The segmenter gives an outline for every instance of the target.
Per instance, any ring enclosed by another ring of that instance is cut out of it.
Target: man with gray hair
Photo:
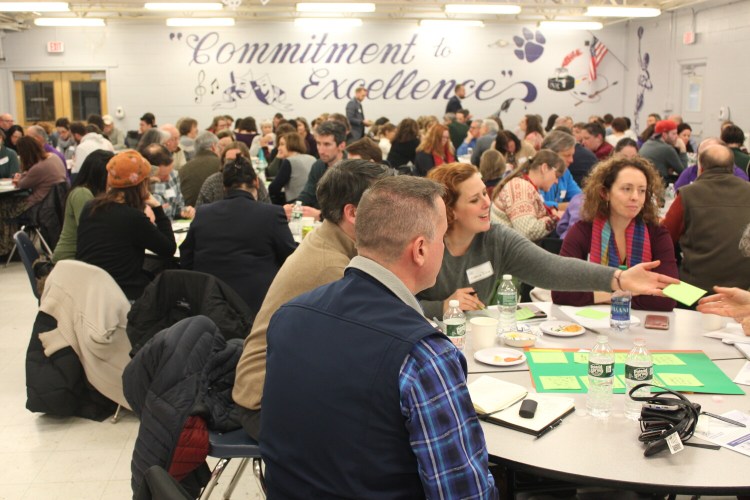
[[[289,256],[277,273],[255,318],[251,332],[245,341],[243,352],[237,367],[233,396],[234,401],[243,408],[242,423],[246,431],[257,440],[259,434],[261,406],[266,367],[266,332],[272,315],[286,302],[319,286],[338,280],[343,276],[345,268],[356,254],[355,243],[355,227],[357,206],[364,191],[375,181],[390,174],[388,167],[363,160],[345,160],[326,171],[319,184],[317,192],[324,221],[322,225],[306,236],[295,252]]]
[[[499,131],[499,125],[494,119],[483,119],[481,127],[479,132],[480,136],[477,140],[476,146],[473,151],[471,159],[471,163],[478,167],[481,156],[484,151],[492,148],[496,139],[496,137]]]
[[[48,153],[53,153],[61,159],[63,165],[65,165],[67,170],[67,163],[64,155],[49,143],[49,137],[44,128],[38,125],[28,126],[25,132],[25,135],[33,137],[44,149]]]
[[[402,176],[382,179],[365,192],[358,206],[356,231],[358,256],[353,258],[342,279],[316,289],[285,304],[275,314],[268,329],[268,355],[260,439],[269,497],[292,497],[303,490],[310,498],[497,498],[497,492],[488,465],[484,436],[466,386],[466,360],[451,342],[425,319],[415,294],[434,285],[442,262],[447,221],[442,186],[428,179]]]
[[[663,222],[675,243],[679,243],[683,253],[683,259],[680,266],[680,279],[706,290],[711,290],[714,285],[750,289],[750,260],[741,253],[739,244],[743,231],[750,221],[750,183],[733,175],[734,159],[732,151],[726,146],[713,144],[700,151],[698,158],[698,177],[696,181],[680,189]]]
[[[199,192],[205,180],[212,174],[220,171],[221,167],[219,155],[219,140],[216,135],[208,131],[201,131],[195,139],[195,147],[196,153],[194,158],[186,163],[180,170],[181,189],[186,206],[195,206]]]
[[[543,198],[546,205],[558,211],[561,217],[571,199],[582,192],[581,189],[574,179],[569,168],[574,160],[576,141],[572,134],[559,130],[552,130],[544,139],[541,145],[541,149],[548,149],[556,153],[565,163],[567,167],[564,174],[558,180],[548,191],[542,191]]]
[[[167,123],[160,126],[159,129],[169,135],[167,139],[162,143],[169,151],[173,155],[174,163],[174,169],[178,171],[185,165],[187,161],[184,153],[180,147],[180,135],[178,129],[172,124]]]

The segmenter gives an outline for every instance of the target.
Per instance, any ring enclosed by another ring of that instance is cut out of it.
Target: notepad
[[[538,437],[561,423],[562,419],[575,409],[574,400],[568,397],[531,394],[527,399],[537,400],[537,408],[534,417],[530,419],[524,418],[519,415],[520,401],[504,410],[486,417],[486,421],[508,428],[534,435]]]
[[[495,413],[506,408],[524,398],[528,393],[527,389],[520,385],[507,382],[487,375],[483,375],[467,385],[473,405],[476,411],[481,414]]]
[[[663,294],[688,306],[690,306],[708,292],[685,282],[681,282],[680,284],[671,284],[663,289]]]
[[[527,308],[521,308],[516,311],[516,320],[519,321],[523,321],[534,317],[535,313],[529,309]]]

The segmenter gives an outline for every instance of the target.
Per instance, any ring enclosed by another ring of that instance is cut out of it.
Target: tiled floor
[[[128,411],[118,423],[97,422],[76,418],[60,418],[31,413],[25,407],[25,355],[32,326],[37,310],[37,305],[21,262],[13,262],[6,269],[0,264],[0,388],[0,500],[24,499],[47,500],[129,499],[132,495],[130,484],[130,461],[138,429],[138,419]],[[236,499],[252,499],[261,498],[249,467],[232,497]],[[211,498],[221,498],[221,493],[235,471],[231,464]]]

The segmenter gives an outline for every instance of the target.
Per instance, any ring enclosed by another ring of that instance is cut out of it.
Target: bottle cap
[[[503,280],[512,280],[512,275],[510,274],[504,274],[503,276]]]
[[[453,308],[459,306],[459,301],[455,299],[453,299],[449,301],[449,307]]]

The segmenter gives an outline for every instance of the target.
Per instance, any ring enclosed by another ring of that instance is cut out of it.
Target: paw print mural
[[[523,36],[514,36],[513,40],[517,48],[513,52],[519,60],[525,60],[532,63],[541,57],[544,51],[544,47],[546,40],[542,33],[538,30],[534,32],[529,29],[524,27],[522,31]]]

